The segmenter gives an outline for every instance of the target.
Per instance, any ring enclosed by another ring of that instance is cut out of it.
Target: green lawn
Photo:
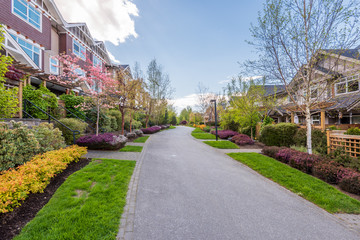
[[[129,146],[126,146],[118,151],[122,152],[141,152],[143,148],[142,146],[133,146],[127,145]]]
[[[129,182],[135,166],[136,161],[126,161],[106,159],[94,159],[90,164],[72,175],[62,184],[45,207],[22,229],[21,234],[14,238],[17,240],[26,239],[115,239],[119,228],[119,224],[122,212],[125,205]]]
[[[331,213],[347,213],[360,214],[360,202],[344,194],[332,186],[310,175],[304,173],[300,171],[269,157],[256,153],[230,153],[229,156],[245,164],[259,173],[304,198],[312,202],[322,208]]]
[[[239,149],[239,147],[235,144],[229,141],[205,141],[203,142],[213,147],[221,149]]]
[[[145,143],[150,136],[142,136],[144,137],[140,137],[134,140],[133,142],[136,143]]]
[[[215,135],[208,133],[207,133],[203,131],[199,128],[195,128],[197,129],[193,130],[191,134],[194,138],[199,139],[210,139],[208,140],[216,139]]]
[[[175,129],[177,127],[175,126],[170,126],[169,129]]]

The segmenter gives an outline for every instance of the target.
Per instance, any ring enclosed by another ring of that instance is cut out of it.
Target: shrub
[[[230,130],[218,130],[218,134],[219,138],[224,139],[229,139],[227,138],[232,137],[239,134],[240,133]],[[216,135],[216,131],[211,131],[211,135],[212,134]]]
[[[280,150],[285,149],[280,147],[274,146],[265,146],[262,150],[262,154],[263,154],[272,158],[276,159],[276,155]]]
[[[145,134],[153,134],[161,130],[161,128],[157,126],[154,126],[149,128],[143,129],[140,130]]]
[[[360,163],[359,159],[356,158],[349,155],[344,149],[345,148],[337,148],[331,152],[328,156],[335,162],[346,168],[351,168],[357,171],[360,171]]]
[[[184,120],[179,123],[182,125],[186,125],[188,122],[185,120]]]
[[[322,154],[326,154],[327,152],[327,144],[326,133],[318,129],[312,129],[312,146],[314,151],[319,153]],[[307,139],[306,134],[306,129],[298,129],[298,130],[294,137],[294,142],[296,146],[301,147],[306,147],[306,143]]]
[[[290,154],[289,163],[289,165],[302,171],[303,172],[310,174],[312,173],[312,169],[315,164],[323,160],[321,157],[313,154],[310,154],[296,151],[296,153]]]
[[[313,166],[313,175],[331,184],[338,184],[340,179],[339,176],[339,174],[343,168],[341,165],[333,161],[323,161],[318,163]]]
[[[360,195],[360,173],[353,171],[355,170],[347,169],[347,171],[345,171],[341,174],[341,178],[339,184],[340,188],[348,192]]]
[[[143,125],[142,125],[141,121],[138,121],[133,119],[132,122],[132,129],[138,129],[142,128]],[[126,129],[130,129],[130,124],[128,124],[128,128],[126,123],[125,122],[125,127]]]
[[[135,133],[138,137],[142,137],[143,136],[143,132],[140,130],[136,130],[134,131]]]
[[[251,137],[251,127],[246,127],[242,128],[239,128],[239,133],[247,135]],[[253,132],[253,136],[255,136],[256,131],[256,127],[254,127],[252,128]]]
[[[0,126],[0,171],[6,170],[23,164],[31,159],[32,157],[40,152],[40,147],[39,143],[34,135],[32,130],[28,129],[27,126],[20,122],[10,121],[14,129],[9,129],[6,124]]]
[[[284,146],[288,147],[294,144],[294,137],[297,131],[297,126],[296,124],[288,123],[278,123],[280,124],[272,125],[268,125],[264,127],[261,133],[260,140],[262,142],[266,145],[269,146]]]
[[[40,125],[33,128],[34,132],[34,134],[40,145],[40,152],[43,153],[49,151],[58,150],[58,149],[66,147],[65,140],[63,136],[62,137],[62,133],[58,128],[54,128],[53,124],[45,123],[41,123]]]
[[[92,150],[117,150],[125,146],[126,142],[127,142],[127,138],[123,135],[117,136],[111,133],[106,133],[102,134],[97,135],[99,136],[93,135],[87,135],[79,138],[76,142],[77,145],[87,147]]]
[[[333,126],[329,126],[329,129],[332,130],[340,130],[342,129],[335,127],[337,126],[331,125]]]
[[[353,128],[349,128],[344,134],[349,135],[360,135],[360,129],[357,127],[351,127]]]
[[[74,114],[80,118],[84,120],[85,120],[85,117],[82,115],[85,115],[85,112],[81,111],[80,107],[76,107],[84,103],[84,97],[82,96],[77,96],[73,94],[63,94],[59,97],[65,104],[65,108],[66,108],[72,112]],[[74,117],[70,114],[68,114],[67,117],[71,118]],[[78,113],[80,112],[81,114]]]
[[[292,156],[297,154],[299,152],[290,148],[280,148],[280,149],[275,155],[275,159],[276,159],[284,163],[289,163],[290,159]]]
[[[238,145],[242,146],[243,145],[253,145],[254,143],[254,142],[248,135],[242,134],[238,134],[234,136],[233,136],[231,140],[233,142]]]
[[[203,128],[203,131],[206,132],[210,132],[210,130],[211,130],[209,126],[207,126]]]
[[[34,89],[36,88],[30,85],[28,85],[24,87],[23,92],[23,98],[29,100],[42,110],[46,112],[52,113],[54,116],[53,112],[58,106],[58,101],[56,95],[49,90],[45,87],[41,85],[39,89]],[[43,119],[48,119],[48,116],[30,104],[27,104],[26,109],[27,112],[32,116],[36,118]]]
[[[69,128],[75,131],[76,130],[80,132],[80,136],[79,134],[75,135],[75,139],[77,139],[81,137],[84,133],[88,125],[88,124],[81,121],[77,119],[69,118],[62,118],[64,119],[60,119],[59,121]],[[62,132],[65,139],[66,144],[70,145],[73,144],[73,132],[69,130],[62,125],[57,123],[56,125]]]
[[[133,139],[137,137],[137,136],[135,132],[130,132],[132,133],[127,133],[126,136],[128,139]]]
[[[64,170],[70,162],[78,161],[80,157],[86,153],[86,149],[76,146],[72,146],[67,148],[48,152],[41,155],[35,156],[32,160],[17,168],[2,172],[0,176],[0,212],[3,213],[10,212],[16,207],[21,205],[21,201],[25,200],[30,193],[34,193],[43,192],[43,191],[53,177]]]
[[[110,110],[108,113],[108,115],[114,117],[116,121],[117,128],[113,131],[117,131],[121,130],[122,123],[121,116],[121,112],[118,110]],[[115,125],[116,124],[112,123],[114,129],[115,126]]]

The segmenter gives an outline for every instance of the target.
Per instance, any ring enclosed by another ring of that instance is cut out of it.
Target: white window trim
[[[42,19],[43,17],[42,12],[36,9],[40,14],[40,29],[39,29],[28,21],[29,20],[26,20],[21,16],[14,11],[14,0],[11,0],[11,8],[12,14],[13,14],[19,18],[23,21],[31,26],[35,29],[42,33],[42,23],[43,23]],[[29,4],[32,4],[35,9],[35,5],[31,3],[33,2],[29,2],[25,1]],[[27,17],[29,17],[28,15]]]
[[[312,117],[311,115],[311,120],[312,124],[321,124],[321,117],[318,115],[313,115]],[[319,119],[318,120],[314,120],[314,117],[318,117]],[[318,122],[319,123],[314,123],[314,121]]]
[[[83,47],[81,43],[73,38],[72,41],[73,39],[72,49],[73,53],[78,57],[83,60],[86,61],[86,57],[87,53],[86,52],[86,48],[84,46]],[[75,41],[79,46],[79,55],[76,54],[74,50]],[[81,57],[81,48],[84,48],[84,58]]]
[[[59,60],[51,56],[49,59],[49,65],[50,63],[49,68],[49,72],[52,74],[59,75],[59,71],[60,69],[59,64]],[[52,71],[52,65],[53,65],[51,61],[51,60],[55,60],[57,63],[57,71],[55,72]]]
[[[34,46],[40,50],[39,57],[39,64],[38,68],[41,69],[43,69],[42,65],[43,59],[42,60],[43,56],[43,52],[41,52],[45,49],[41,47],[37,44],[34,44],[31,40],[27,39],[21,35],[20,35],[13,31],[14,32],[10,32],[10,34],[15,35],[18,39],[19,38],[24,41],[32,45],[33,46]],[[17,44],[22,48],[20,44],[19,45],[18,41],[14,39]],[[29,56],[32,61],[34,61],[34,60]],[[25,50],[23,49],[22,49],[25,53],[26,54]],[[12,37],[11,35],[9,36]]]
[[[348,77],[346,77],[346,80],[338,82],[334,84],[335,96],[343,95],[344,94],[355,93],[360,91],[360,75],[356,76],[350,76],[352,77],[356,77],[358,78],[348,79]],[[348,92],[348,82],[352,82],[350,81],[357,81],[359,86],[359,90],[351,92]],[[343,84],[344,83],[346,84],[345,93],[337,93],[337,87],[339,84]]]

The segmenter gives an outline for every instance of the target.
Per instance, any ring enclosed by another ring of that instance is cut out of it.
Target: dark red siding
[[[51,23],[49,19],[43,15],[42,20],[42,32],[36,29],[31,25],[24,21],[16,15],[12,14],[12,0],[0,0],[0,23],[11,27],[12,30],[18,31],[23,35],[29,37],[29,39],[33,40],[42,45],[47,49],[51,49]]]

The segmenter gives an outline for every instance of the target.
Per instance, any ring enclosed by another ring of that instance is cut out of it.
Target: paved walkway
[[[220,152],[192,138],[190,134],[192,128],[178,127],[176,129],[155,134],[147,142],[137,164],[129,192],[128,199],[127,212],[123,218],[121,233],[118,239],[152,239],[248,239],[359,239],[360,235],[350,230],[337,218],[298,196],[290,192]]]

